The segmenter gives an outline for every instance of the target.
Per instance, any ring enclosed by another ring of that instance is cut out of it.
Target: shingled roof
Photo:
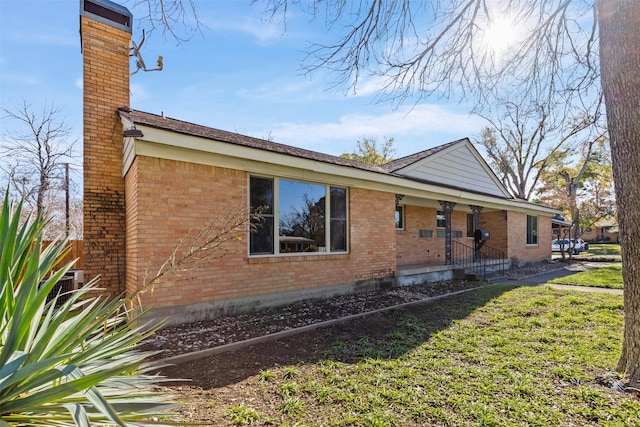
[[[373,165],[357,161],[273,142],[218,129],[212,128],[154,114],[123,108],[119,108],[119,112],[121,116],[135,124],[149,126],[155,128],[232,144],[278,153],[311,160],[385,174],[390,174],[389,170],[381,166]]]
[[[381,165],[372,165],[358,161],[330,155],[231,132],[209,127],[150,113],[135,110],[125,107],[118,110],[120,116],[131,122],[135,130],[135,125],[145,126],[191,136],[272,152],[299,158],[305,159],[377,173],[389,176],[395,176],[414,181],[450,188],[461,188],[447,183],[420,179],[405,174],[398,171],[445,150],[452,146],[465,141],[467,139],[461,139],[406,156]],[[466,187],[466,191],[479,194],[486,194]]]

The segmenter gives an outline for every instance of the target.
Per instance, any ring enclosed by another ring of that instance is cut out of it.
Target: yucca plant
[[[47,303],[47,297],[72,264],[58,266],[67,246],[65,240],[44,248],[41,237],[44,221],[39,216],[20,223],[22,204],[12,205],[9,196],[5,195],[0,218],[0,403],[0,426],[79,426],[102,425],[135,426],[168,424],[166,411],[175,406],[166,395],[158,391],[156,384],[161,378],[150,374],[153,365],[145,360],[150,354],[136,350],[136,345],[152,332],[135,321],[127,320],[124,300],[105,300],[89,295],[97,286],[95,280],[74,292],[63,302],[56,296]]]

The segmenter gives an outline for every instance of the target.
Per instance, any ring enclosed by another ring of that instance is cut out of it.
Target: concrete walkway
[[[568,290],[573,290],[587,292],[606,293],[619,295],[623,295],[623,290],[621,289],[604,288],[583,286],[567,285],[553,284],[547,283],[546,285],[550,287],[555,289]]]

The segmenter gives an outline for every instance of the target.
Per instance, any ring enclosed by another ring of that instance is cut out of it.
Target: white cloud
[[[407,107],[381,115],[357,114],[344,115],[337,122],[321,123],[281,123],[275,126],[272,132],[275,141],[333,154],[349,151],[354,147],[357,140],[367,137],[394,137],[399,156],[403,156],[457,139],[472,136],[479,132],[483,124],[482,119],[463,113],[454,112],[438,105],[430,104],[421,104],[411,108]]]
[[[379,76],[372,76],[368,77],[361,77],[356,87],[355,96],[366,96],[377,95],[382,92],[387,84],[388,78]]]
[[[41,46],[68,46],[77,47],[79,42],[78,36],[69,32],[50,29],[40,28],[44,31],[37,32],[31,31],[7,31],[3,33],[3,42],[6,41],[17,42],[23,44]]]
[[[130,84],[131,98],[131,104],[144,101],[150,98],[150,95],[144,86],[140,84],[134,84]]]
[[[286,79],[279,81],[270,81],[261,85],[256,88],[238,90],[236,94],[240,97],[252,100],[267,101],[267,102],[276,103],[282,102],[287,103],[291,103],[293,99],[302,102],[307,102],[320,99],[327,99],[329,96],[324,92],[317,89],[313,83],[307,80],[290,80]]]
[[[283,33],[282,29],[270,22],[246,17],[241,21],[239,26],[236,27],[237,30],[250,34],[262,43],[270,42],[272,40],[283,38]]]
[[[247,16],[236,19],[216,20],[205,24],[210,28],[216,30],[244,33],[249,35],[257,40],[260,44],[267,44],[275,40],[281,39],[284,35],[283,30],[278,25],[271,22]]]
[[[1,73],[1,81],[5,82],[24,85],[31,86],[42,84],[42,80],[39,78],[32,75],[25,74],[21,74]]]

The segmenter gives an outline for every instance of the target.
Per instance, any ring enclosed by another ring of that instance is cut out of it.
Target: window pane
[[[252,224],[255,225],[254,231],[250,235],[250,253],[254,255],[263,254],[274,254],[274,248],[273,240],[274,232],[274,220],[273,216],[263,216],[261,220],[251,220]]]
[[[331,244],[330,251],[347,251],[347,224],[346,220],[330,220],[331,240]]]
[[[273,180],[266,178],[250,177],[250,210],[252,214],[258,213],[260,216],[256,218],[251,217],[250,250],[250,254],[274,254],[274,228],[273,205]]]
[[[330,251],[347,251],[347,192],[346,188],[330,187],[330,195],[331,199],[330,208]]]
[[[474,237],[474,231],[475,233],[474,224],[474,215],[472,214],[467,214],[467,231],[466,236],[469,237]]]
[[[537,217],[535,216],[531,216],[527,215],[527,237],[526,235],[527,240],[526,243],[529,244],[536,244],[538,243],[537,238]]]
[[[446,226],[446,219],[444,213],[444,211],[437,211],[436,214],[436,226],[439,228],[445,228]]]
[[[330,215],[332,219],[346,219],[347,215],[346,189],[344,188],[330,187],[331,201],[331,211]]]
[[[404,229],[403,212],[403,206],[396,206],[395,217],[395,228],[398,229]]]
[[[252,177],[250,179],[250,196],[251,212],[254,213],[258,211],[263,214],[273,214],[273,179]]]
[[[285,180],[279,180],[279,229],[280,251],[285,253],[292,252],[303,252],[326,251],[325,232],[326,186],[322,185]]]

